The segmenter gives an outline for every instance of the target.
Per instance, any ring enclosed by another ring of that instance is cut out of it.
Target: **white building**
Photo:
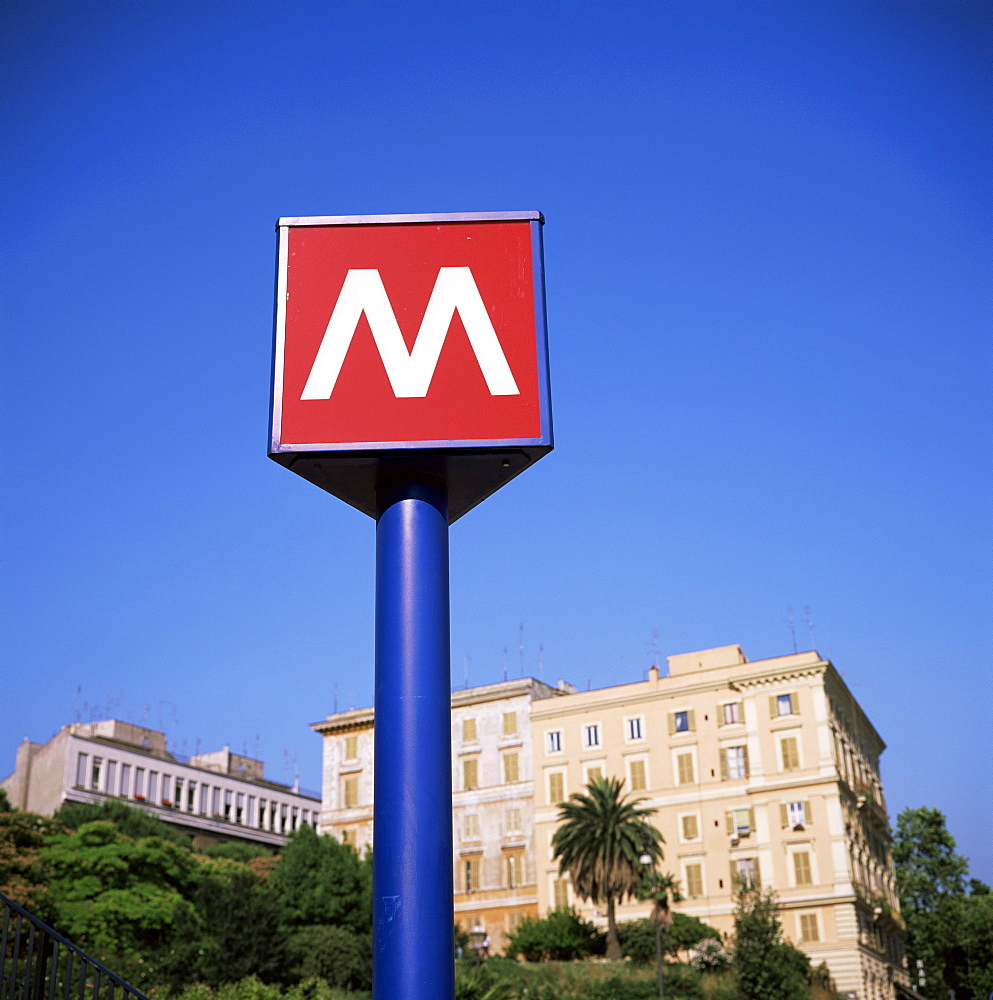
[[[15,807],[50,817],[63,802],[99,803],[115,799],[127,802],[191,834],[200,843],[241,840],[279,848],[300,825],[318,826],[320,797],[300,792],[299,788],[265,780],[263,762],[231,752],[229,748],[187,758],[168,752],[164,733],[112,719],[64,726],[46,745],[25,740],[18,748],[15,771],[0,783]]]

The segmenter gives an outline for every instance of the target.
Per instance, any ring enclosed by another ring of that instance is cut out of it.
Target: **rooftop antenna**
[[[651,667],[658,672],[659,668],[660,653],[659,632],[658,628],[652,628],[652,635],[651,649],[652,657]]]
[[[349,711],[353,711],[355,706],[355,695],[354,691],[349,692],[349,704],[350,706]]]
[[[788,606],[787,610],[788,614],[787,621],[792,640],[793,652],[796,653],[798,652],[796,633],[793,610],[792,606]]]
[[[463,660],[463,677],[464,689],[467,689],[469,685],[469,655],[465,652]]]
[[[519,668],[519,677],[523,677],[524,667],[524,644],[523,640],[524,630],[524,626],[522,622],[519,626],[519,655],[520,659]]]
[[[539,649],[538,664],[539,680],[543,680],[543,645],[539,645]]]
[[[805,606],[804,609],[805,620],[809,632],[810,640],[810,646],[811,650],[817,649],[814,638],[814,628],[810,606]]]
[[[297,755],[294,753],[292,757],[294,781],[293,788],[294,792],[299,792],[300,783],[298,761]]]
[[[79,706],[79,703],[81,695],[81,685],[77,685],[76,691],[73,697],[74,709],[74,722],[81,722],[81,714]]]
[[[506,646],[503,649],[503,680],[506,681],[507,679],[507,664],[508,650]]]
[[[337,683],[333,683],[333,713],[337,715],[338,709],[338,687]]]

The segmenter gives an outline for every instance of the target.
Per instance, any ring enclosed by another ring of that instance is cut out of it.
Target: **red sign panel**
[[[280,238],[271,445],[271,457],[297,468],[279,456],[393,450],[530,448],[528,464],[551,448],[539,213],[531,212],[464,216],[348,217],[279,220]]]

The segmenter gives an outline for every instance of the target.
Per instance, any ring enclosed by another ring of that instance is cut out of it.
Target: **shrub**
[[[290,953],[295,960],[294,975],[303,980],[319,977],[327,981],[331,986],[353,989],[367,989],[371,984],[371,949],[369,940],[342,927],[332,926],[310,926],[295,935],[290,944]]]
[[[527,918],[522,921],[515,933],[510,936],[506,951],[509,956],[523,955],[527,961],[557,960],[567,961],[595,954],[602,954],[605,946],[604,935],[591,923],[584,921],[572,907],[554,910],[545,918]]]

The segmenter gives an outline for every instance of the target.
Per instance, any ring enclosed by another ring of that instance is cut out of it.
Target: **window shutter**
[[[726,833],[733,836],[736,832],[734,811],[733,810],[726,812]]]
[[[781,827],[786,829],[789,825],[789,817],[788,808],[786,803],[780,803],[780,813]]]
[[[808,799],[802,802],[804,818],[804,824],[808,825],[812,822],[812,817]]]
[[[668,715],[668,731],[671,736],[676,732],[675,713],[671,712]]]
[[[755,823],[754,808],[750,807],[747,809],[748,815],[748,824],[750,832],[754,832],[756,828]]]
[[[516,712],[508,712],[503,714],[503,731],[504,735],[512,735],[517,733],[517,719]]]
[[[689,731],[695,731],[695,710],[687,710],[687,723]]]
[[[554,773],[549,776],[549,796],[552,804],[556,805],[563,801],[564,797],[564,788],[563,775],[560,773]]]
[[[756,888],[760,888],[762,883],[761,882],[759,858],[755,857],[754,860],[754,883]]]
[[[730,862],[730,886],[733,895],[735,889],[740,882],[741,878],[736,862],[732,859]]]
[[[750,776],[749,762],[747,745],[742,746],[743,756],[744,775],[746,779]]]
[[[645,765],[643,760],[636,760],[631,762],[630,768],[631,790],[643,790],[646,788]]]
[[[797,692],[790,692],[790,698],[791,712],[794,714],[799,714],[799,705],[798,696]]]
[[[777,704],[777,700],[776,696],[772,695],[769,698],[769,713],[771,718],[776,718],[778,714]]]
[[[721,780],[725,781],[729,779],[729,773],[727,757],[727,752],[725,748],[720,748],[720,768]]]
[[[744,715],[744,705],[743,701],[736,702],[737,708],[737,721],[740,723],[744,723],[745,720]]]

